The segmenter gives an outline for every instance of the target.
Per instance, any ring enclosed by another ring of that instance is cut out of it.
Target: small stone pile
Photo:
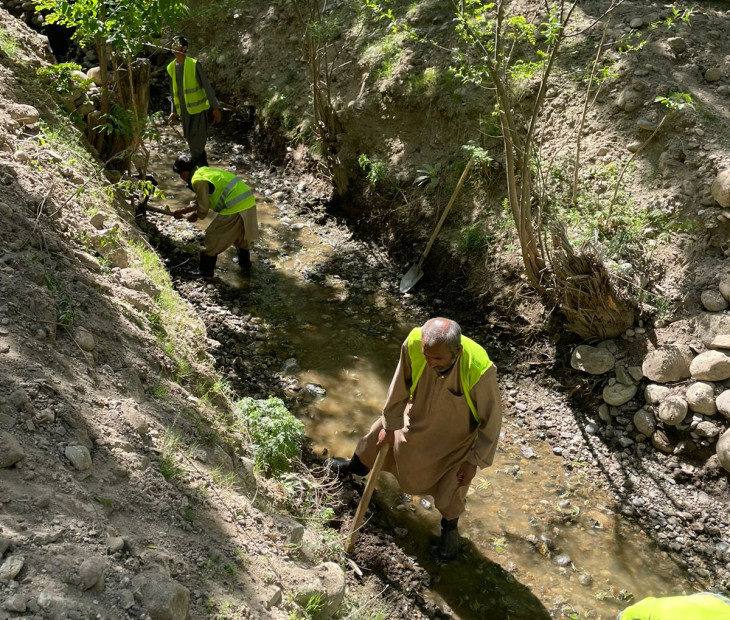
[[[718,462],[725,470],[730,471],[730,334],[715,335],[705,351],[698,352],[686,345],[674,344],[659,347],[646,355],[641,366],[625,364],[625,355],[614,340],[603,341],[596,346],[581,345],[574,350],[571,360],[572,368],[594,375],[600,375],[613,371],[615,376],[609,378],[603,389],[599,417],[606,423],[605,436],[615,439],[624,449],[637,443],[640,452],[650,440],[654,448],[668,454],[676,453],[686,448],[690,441],[699,452],[706,452],[714,443]],[[704,291],[701,302],[707,310],[726,313],[730,299],[730,275],[720,281],[719,291]],[[681,441],[672,441],[667,432],[669,427],[687,434]],[[644,404],[640,407],[640,386],[644,379],[648,380],[643,389]],[[591,423],[585,430],[595,433],[599,428]],[[634,333],[641,336],[644,328],[637,328]]]

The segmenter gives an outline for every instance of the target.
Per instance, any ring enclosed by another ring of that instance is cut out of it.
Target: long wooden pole
[[[472,156],[468,162],[452,194],[449,202],[443,212],[438,222],[418,263],[418,268],[420,269],[430,251],[437,236],[442,227],[449,212],[457,197],[464,182],[468,176],[471,169],[474,163],[474,157]]]
[[[349,554],[353,552],[357,538],[374,490],[376,481],[390,448],[390,444],[385,443],[381,448],[376,458],[375,462],[371,471],[353,521],[350,527],[346,544],[346,552]]]

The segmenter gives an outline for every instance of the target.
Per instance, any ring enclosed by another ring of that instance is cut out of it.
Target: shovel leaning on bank
[[[384,443],[380,449],[369,475],[365,488],[349,531],[345,549],[348,554],[352,553],[363,521],[379,474],[384,462],[390,448],[390,444]]]
[[[474,163],[474,157],[471,157],[466,166],[448,203],[431,236],[425,249],[418,262],[409,269],[401,279],[399,288],[401,293],[407,293],[421,279],[424,274],[422,270],[422,266],[437,236],[440,231],[449,212],[460,190]]]

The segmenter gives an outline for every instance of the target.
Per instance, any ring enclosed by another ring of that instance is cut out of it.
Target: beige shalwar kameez
[[[427,365],[418,383],[412,402],[410,398],[411,366],[407,346],[404,342],[383,411],[383,416],[373,424],[368,434],[360,440],[355,452],[367,467],[372,468],[378,451],[377,440],[381,428],[395,431],[394,447],[388,455],[383,469],[395,475],[402,491],[413,494],[433,496],[435,506],[446,520],[456,519],[464,510],[468,485],[458,486],[457,471],[465,460],[482,469],[492,464],[500,432],[502,416],[501,405],[494,364],[485,372],[470,392],[481,421],[478,425],[462,393],[458,358],[450,370],[442,375]]]
[[[230,215],[217,214],[205,231],[204,253],[210,256],[218,255],[232,245],[239,249],[250,249],[250,244],[258,238],[258,227],[256,206]],[[210,184],[204,180],[198,180],[194,186],[197,202],[197,214],[199,219],[203,219],[208,215],[210,208],[209,202]]]

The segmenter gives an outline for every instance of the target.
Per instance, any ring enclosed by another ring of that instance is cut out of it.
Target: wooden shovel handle
[[[419,270],[428,255],[435,240],[442,227],[449,212],[457,197],[464,182],[468,176],[471,169],[474,163],[474,155],[469,160],[453,192],[449,202],[443,212],[438,222],[418,263]]]
[[[376,481],[390,448],[390,444],[385,443],[380,449],[370,473],[361,499],[349,531],[346,546],[346,551],[349,555],[353,550],[372,495],[374,490]]]

